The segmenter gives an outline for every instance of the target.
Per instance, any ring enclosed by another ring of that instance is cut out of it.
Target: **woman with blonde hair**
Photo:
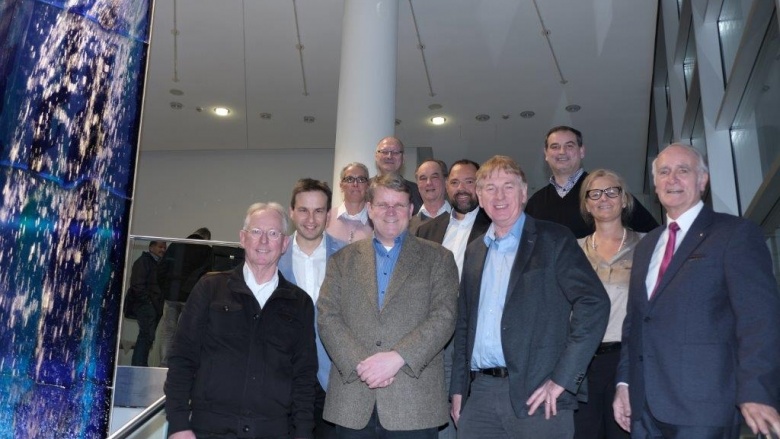
[[[611,303],[608,325],[603,339],[588,369],[588,402],[580,404],[575,416],[575,439],[605,439],[630,438],[628,434],[614,420],[612,405],[615,393],[615,374],[620,355],[622,324],[625,317],[630,275],[635,246],[644,235],[627,228],[634,205],[634,199],[628,191],[624,179],[612,170],[598,169],[589,174],[584,181],[580,193],[580,211],[586,222],[595,225],[595,232],[577,241],[582,248],[608,293]]]

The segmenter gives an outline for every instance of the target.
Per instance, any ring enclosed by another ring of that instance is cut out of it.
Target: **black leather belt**
[[[505,378],[509,376],[508,369],[505,367],[493,367],[495,368],[479,369],[471,372],[474,374],[479,374],[486,375],[499,378]]]
[[[605,343],[601,343],[597,349],[596,355],[601,355],[613,352],[619,351],[621,348],[621,342],[607,342]]]

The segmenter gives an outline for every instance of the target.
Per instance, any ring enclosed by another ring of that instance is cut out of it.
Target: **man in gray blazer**
[[[321,285],[324,279],[327,258],[347,244],[330,236],[325,232],[332,203],[332,192],[327,183],[309,178],[299,179],[293,189],[290,206],[290,215],[296,229],[291,240],[291,244],[278,263],[279,270],[284,278],[306,291],[316,305]],[[317,333],[316,342],[319,368],[317,373],[318,383],[315,395],[315,409],[314,414],[315,422],[314,439],[329,439],[335,436],[333,425],[324,421],[322,417],[330,367],[330,360]]]
[[[459,429],[458,438],[572,438],[574,433],[573,412],[577,407],[578,396],[584,396],[583,382],[588,365],[605,332],[610,306],[609,298],[570,230],[561,225],[533,219],[522,212],[528,196],[524,173],[510,157],[495,156],[483,164],[477,173],[477,192],[481,206],[493,221],[487,232],[467,246],[458,305],[451,389],[453,418]]]
[[[446,392],[444,386],[443,347],[453,333],[458,286],[458,274],[452,253],[438,244],[411,236],[407,230],[412,211],[409,192],[402,179],[390,173],[372,180],[368,194],[368,213],[374,224],[374,238],[358,241],[344,248],[330,259],[318,302],[320,336],[332,360],[332,365],[323,418],[336,424],[338,438],[369,437],[437,438],[437,427],[448,421]]]

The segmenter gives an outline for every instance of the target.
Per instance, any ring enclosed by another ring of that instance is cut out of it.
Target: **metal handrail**
[[[152,404],[108,437],[108,439],[125,439],[127,438],[163,410],[166,399],[166,397],[162,396]]]

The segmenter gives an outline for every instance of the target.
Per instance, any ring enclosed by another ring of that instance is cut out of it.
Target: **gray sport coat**
[[[443,348],[453,333],[458,289],[458,271],[451,252],[438,244],[411,236],[407,233],[387,290],[381,313],[377,305],[376,257],[372,239],[361,240],[345,247],[330,258],[318,301],[318,324],[321,338],[332,360],[331,370],[323,418],[331,422],[351,429],[361,429],[366,426],[376,405],[380,422],[387,430],[413,430],[437,427],[449,420],[448,402],[444,384]],[[358,378],[356,364],[376,353],[395,350],[406,361],[389,387],[372,390]]]

